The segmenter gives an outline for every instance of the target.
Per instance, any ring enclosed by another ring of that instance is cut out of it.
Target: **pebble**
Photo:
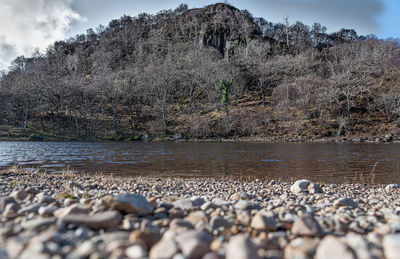
[[[396,187],[391,185],[334,184],[324,184],[323,195],[319,185],[307,180],[294,183],[264,180],[212,179],[199,178],[187,179],[140,177],[111,177],[100,175],[89,176],[62,174],[36,173],[34,178],[28,172],[20,172],[16,175],[12,173],[0,174],[0,237],[1,241],[0,254],[13,258],[170,258],[178,259],[195,258],[211,259],[250,258],[356,258],[360,259],[399,258],[400,198]],[[29,184],[23,188],[4,184],[17,179]],[[59,190],[68,194],[65,198]]]
[[[388,234],[390,235],[386,235],[383,239],[382,245],[384,250],[384,254],[386,259],[399,259],[400,257],[400,234]]]
[[[252,219],[251,223],[251,227],[257,230],[266,231],[272,231],[276,230],[277,226],[277,224],[276,220],[273,215],[270,215],[270,213],[262,212],[258,212]]]
[[[70,214],[65,216],[61,218],[61,222],[65,224],[85,225],[94,230],[114,228],[117,227],[122,220],[121,214],[117,211],[108,211],[95,214],[91,215],[83,214]]]
[[[26,191],[24,190],[17,190],[19,191],[14,191],[10,196],[18,200],[22,201],[28,197],[28,195]]]
[[[357,202],[353,201],[352,199],[346,198],[341,198],[334,201],[333,205],[335,208],[344,207],[349,207],[354,208],[358,207],[358,206]]]
[[[247,236],[243,234],[242,234],[235,236],[231,239],[226,248],[226,259],[261,259],[261,258],[258,254],[257,247],[255,243]]]
[[[294,235],[302,236],[317,237],[322,235],[322,230],[318,222],[317,222],[312,215],[308,214],[304,215],[304,216],[300,217],[295,221],[291,230]]]
[[[145,216],[150,214],[153,212],[153,208],[150,203],[146,200],[146,198],[141,195],[135,194],[123,194],[121,195],[113,196],[109,196],[105,197],[103,201],[109,206],[112,208],[124,213],[133,213],[140,216]]]
[[[178,251],[178,247],[176,243],[173,238],[174,237],[164,237],[152,247],[149,254],[151,259],[169,259],[173,257]]]
[[[134,245],[129,247],[125,250],[126,256],[127,254],[128,258],[135,259],[139,259],[147,257],[147,251],[143,246],[139,245]]]
[[[339,258],[344,259],[357,259],[355,252],[351,249],[351,247],[346,244],[338,239],[337,237],[331,235],[327,235],[329,236],[324,237],[319,244],[316,251],[315,259],[335,259]]]
[[[190,230],[181,234],[176,237],[176,241],[178,244],[185,258],[190,259],[200,258],[207,253],[210,252],[210,245],[213,239],[211,235],[206,232],[199,232],[195,230]]]

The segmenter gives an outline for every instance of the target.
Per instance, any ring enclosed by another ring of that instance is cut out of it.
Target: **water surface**
[[[376,183],[400,183],[400,144],[353,144],[265,143],[187,143],[123,142],[92,143],[80,142],[0,142],[0,168],[15,164],[30,168],[40,167],[50,171],[59,171],[66,167],[70,168],[79,172],[101,172],[123,174],[154,174],[192,176],[245,176],[265,177],[277,179],[295,179],[306,178],[326,182],[342,182],[361,181],[368,182],[372,171],[374,171]]]

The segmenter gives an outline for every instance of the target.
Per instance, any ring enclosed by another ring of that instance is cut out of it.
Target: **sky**
[[[107,25],[110,20],[118,18],[125,14],[133,16],[143,12],[154,14],[163,9],[173,9],[183,2],[188,4],[189,8],[200,7],[220,1],[202,0],[104,0],[0,0],[0,70],[7,68],[12,60],[21,55],[30,56],[37,49],[43,51],[54,41],[66,39],[77,34],[85,33],[88,28],[96,28],[100,24]],[[290,24],[299,21],[309,25],[318,22],[327,27],[329,31],[336,31],[344,27],[355,29],[361,35],[374,34],[381,38],[400,38],[400,0],[230,0],[226,1],[240,9],[247,9],[256,17],[264,17],[267,21],[278,22],[283,22],[283,18],[288,15]]]

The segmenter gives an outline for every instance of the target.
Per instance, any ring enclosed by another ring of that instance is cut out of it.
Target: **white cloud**
[[[71,8],[72,0],[0,0],[0,69],[4,69],[8,67],[11,61],[18,55],[30,56],[36,47],[43,51],[54,41],[64,39],[66,33],[70,28],[72,22],[85,20],[78,13]]]

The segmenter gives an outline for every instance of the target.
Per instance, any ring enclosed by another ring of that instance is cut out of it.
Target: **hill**
[[[274,24],[262,18],[254,18],[247,10],[240,10],[230,5],[221,3],[190,10],[183,4],[174,10],[165,10],[153,15],[143,13],[136,17],[124,16],[96,29],[68,40],[56,42],[44,53],[34,53],[31,58],[19,57],[12,64],[8,73],[2,76],[0,82],[0,137],[7,138],[29,137],[33,138],[104,139],[137,139],[144,135],[166,138],[179,134],[184,138],[191,139],[241,138],[306,140],[329,137],[374,139],[389,134],[399,137],[400,93],[400,49],[398,41],[359,36],[354,30],[344,29],[334,33],[327,33],[325,27],[317,23],[310,27],[299,22],[287,26],[280,23]]]

